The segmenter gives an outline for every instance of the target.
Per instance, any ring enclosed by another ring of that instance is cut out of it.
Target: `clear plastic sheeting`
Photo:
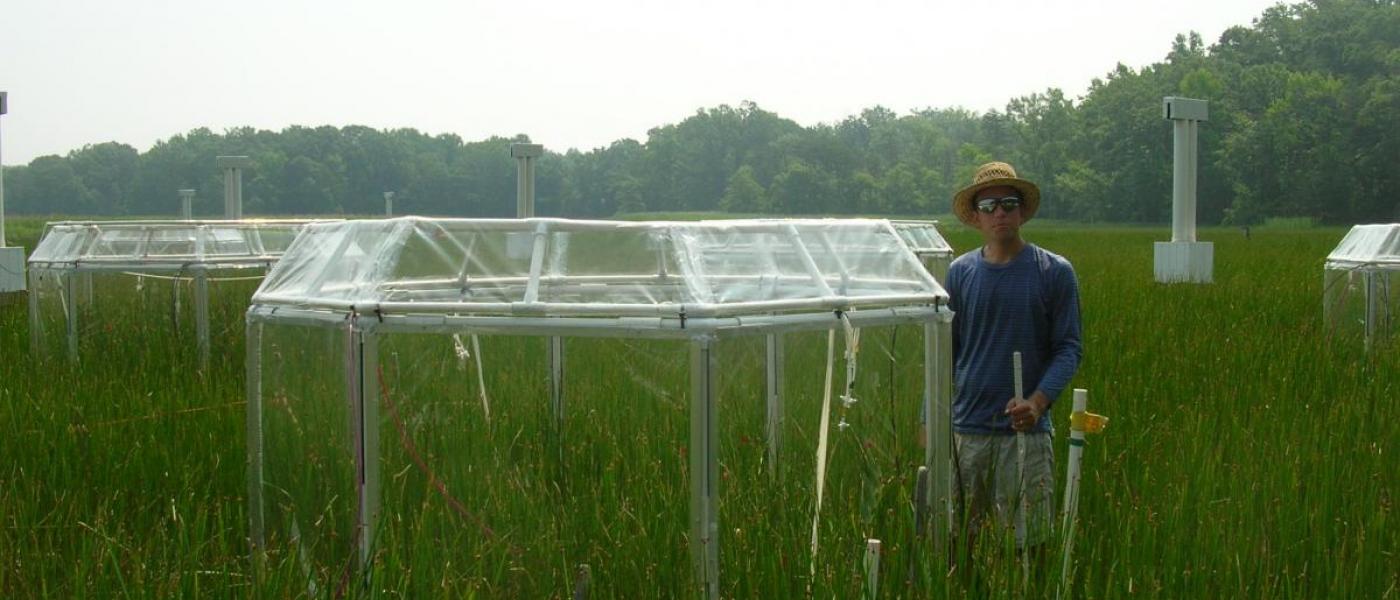
[[[238,320],[222,318],[211,326],[210,310],[221,316],[242,313],[257,280],[280,258],[306,221],[278,220],[249,220],[241,221],[162,221],[50,222],[29,260],[29,309],[31,345],[36,354],[43,349],[46,332],[63,332],[70,359],[77,360],[80,340],[100,327],[110,332],[117,323],[146,328],[156,325],[172,329],[177,334],[192,326],[201,361],[207,361],[211,332],[226,333]],[[209,294],[210,284],[241,289],[237,294]]]
[[[287,595],[355,596],[368,581],[376,594],[531,597],[565,595],[573,564],[589,563],[603,595],[636,596],[693,584],[705,597],[815,594],[843,597],[857,593],[845,571],[872,531],[909,541],[907,559],[914,565],[948,542],[951,480],[951,319],[946,294],[886,220],[656,222],[405,219],[313,224],[306,228],[264,281],[247,313],[248,449],[251,541]],[[817,554],[795,531],[811,527],[815,490],[818,448],[824,448],[826,504],[816,525],[824,542]],[[767,569],[793,574],[789,587],[777,591],[745,588],[743,573]],[[931,527],[926,539],[907,510],[917,497]],[[919,466],[930,469],[926,494],[913,489]],[[827,427],[818,426],[823,403],[836,412]],[[927,566],[942,573],[942,556]]]
[[[1400,269],[1400,223],[1395,224],[1371,224],[1354,226],[1329,255],[1327,259],[1329,268],[1335,267],[1342,268],[1352,265],[1388,266],[1393,269]]]
[[[308,226],[254,297],[255,304],[393,312],[561,316],[714,316],[941,303],[947,295],[885,220],[768,220],[677,222],[615,222],[544,219],[510,220],[433,219],[405,217],[391,220],[321,223]]]
[[[900,220],[891,222],[896,231],[934,277],[941,283],[945,281],[949,266],[954,257],[954,250],[938,230],[937,221]]]
[[[1359,335],[1368,349],[1377,344],[1392,342],[1400,330],[1396,320],[1400,317],[1400,237],[1400,224],[1369,224],[1354,226],[1327,258],[1324,273],[1324,314],[1331,332],[1340,335]]]
[[[47,225],[43,236],[28,260],[31,269],[69,270],[179,270],[197,267],[229,269],[244,267],[265,268],[281,256],[306,221],[249,221],[124,221],[102,222],[55,222]]]

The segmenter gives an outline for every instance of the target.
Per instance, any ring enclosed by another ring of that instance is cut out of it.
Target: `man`
[[[960,220],[981,232],[984,245],[957,258],[950,267],[946,281],[953,312],[953,347],[955,367],[953,417],[957,505],[969,546],[979,530],[990,523],[1015,531],[1017,549],[1035,549],[1049,540],[1054,484],[1050,408],[1073,377],[1081,357],[1079,298],[1076,276],[1069,261],[1023,240],[1019,229],[1039,210],[1040,194],[1037,185],[1018,177],[1010,164],[993,161],[978,168],[971,184],[954,195],[953,210]],[[1024,399],[1014,399],[1013,352],[1022,353]],[[1017,433],[1025,433],[1024,496],[1018,460]]]

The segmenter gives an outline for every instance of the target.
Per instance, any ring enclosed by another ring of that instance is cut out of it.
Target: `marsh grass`
[[[1073,260],[1081,281],[1087,355],[1073,386],[1090,390],[1090,408],[1113,418],[1107,433],[1088,442],[1070,597],[1397,597],[1400,533],[1394,512],[1400,445],[1400,353],[1394,344],[1367,355],[1355,334],[1327,335],[1321,315],[1322,259],[1343,233],[1339,230],[1202,231],[1216,246],[1216,284],[1205,286],[1152,284],[1151,229],[1030,227],[1027,237]],[[561,439],[553,430],[547,400],[542,339],[483,338],[493,420],[483,418],[474,366],[460,367],[449,339],[407,335],[387,338],[381,348],[386,397],[397,410],[381,412],[385,520],[370,586],[348,585],[349,596],[565,597],[577,563],[590,563],[597,597],[685,596],[691,583],[686,462],[688,380],[684,345],[620,340],[569,340],[568,416]],[[247,548],[242,311],[250,289],[225,288],[215,305],[215,361],[200,372],[189,334],[146,322],[166,309],[116,283],[96,328],[85,332],[81,363],[70,366],[59,353],[30,356],[24,302],[0,305],[0,597],[285,597],[307,591],[301,560],[273,552],[256,584]],[[796,336],[788,343],[789,413],[782,476],[771,480],[764,466],[762,385],[756,344],[738,343],[726,353],[722,393],[720,537],[725,597],[852,597],[860,593],[864,537],[884,539],[882,595],[890,597],[1022,596],[1014,556],[990,542],[977,565],[949,564],[927,544],[912,544],[910,483],[921,452],[915,443],[917,334],[867,332],[858,398],[846,433],[835,431],[815,579],[810,574],[811,482],[825,338]],[[269,382],[284,382],[304,398],[323,397],[320,418],[333,421],[342,384],[337,339],[288,328],[263,341],[282,352]],[[314,443],[318,448],[285,448],[281,473],[323,468],[314,484],[288,489],[347,515],[336,463],[291,459],[335,454],[343,440],[286,436],[277,443]],[[1054,551],[1030,595],[1053,595],[1059,560]],[[971,248],[974,237],[953,227],[954,247]],[[1069,404],[1059,403],[1054,418],[1063,430]],[[332,542],[323,563],[340,558]],[[411,454],[434,470],[430,479]]]

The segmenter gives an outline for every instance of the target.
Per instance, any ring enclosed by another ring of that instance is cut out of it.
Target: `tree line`
[[[680,122],[653,128],[644,141],[623,138],[603,148],[544,153],[536,167],[537,213],[550,216],[601,217],[640,212],[705,211],[770,214],[930,215],[948,213],[951,196],[983,161],[1006,160],[1043,188],[1043,217],[1089,222],[1160,223],[1170,220],[1172,126],[1162,117],[1162,97],[1177,95],[1209,100],[1210,117],[1199,133],[1198,218],[1202,224],[1250,224],[1272,217],[1311,217],[1327,224],[1400,220],[1400,17],[1396,0],[1316,0],[1268,8],[1249,26],[1234,26],[1208,47],[1196,33],[1177,36],[1163,61],[1138,69],[1119,64],[1075,100],[1054,88],[1010,100],[1003,109],[980,112],[959,108],[925,108],[902,114],[879,105],[834,123],[805,127],[749,102],[702,109]],[[219,133],[202,128],[161,141],[144,153],[122,143],[101,143],[5,169],[7,209],[18,214],[167,215],[179,212],[178,188],[196,188],[196,215],[219,216],[222,209],[222,176],[213,165],[216,155],[248,154],[256,165],[244,174],[245,215],[381,214],[384,191],[395,191],[395,212],[480,217],[514,217],[515,165],[507,146],[525,135],[467,142],[452,134],[431,135],[412,129],[379,130],[358,126],[292,127],[277,132],[240,127]]]

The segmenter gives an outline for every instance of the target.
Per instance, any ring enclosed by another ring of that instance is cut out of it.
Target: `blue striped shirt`
[[[1053,402],[1071,381],[1082,355],[1078,284],[1072,265],[1062,257],[1028,243],[1013,260],[1005,264],[986,263],[979,248],[962,255],[950,265],[947,280],[953,319],[954,382],[953,427],[959,433],[986,434],[1014,434],[1009,418],[1004,414],[1005,406],[1014,393],[1012,352],[1022,352],[1023,387],[1027,397],[1039,389]],[[1051,432],[1048,409],[1032,431]]]

